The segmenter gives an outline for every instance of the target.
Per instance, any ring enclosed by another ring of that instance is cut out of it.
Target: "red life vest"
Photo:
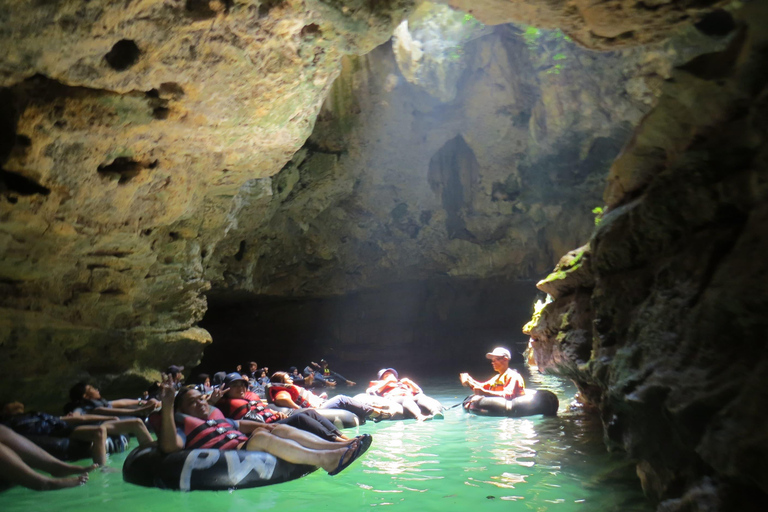
[[[178,428],[182,428],[186,436],[185,449],[200,449],[205,448],[225,450],[235,449],[242,443],[248,440],[248,436],[237,430],[223,415],[220,410],[212,407],[208,419],[204,420],[180,413],[175,414],[175,421]]]
[[[222,413],[228,418],[236,420],[244,419],[249,419],[255,415],[261,417],[265,423],[269,423],[279,420],[278,416],[262,402],[258,396],[252,393],[246,393],[245,398],[230,398],[224,397],[217,403],[217,407],[221,409]]]
[[[289,393],[293,402],[297,405],[302,408],[312,408],[311,404],[301,396],[297,387],[293,386],[287,387],[272,383],[269,389],[270,401],[274,403],[276,395],[280,392],[285,391]]]

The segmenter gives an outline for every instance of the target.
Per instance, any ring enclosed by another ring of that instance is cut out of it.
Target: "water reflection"
[[[552,390],[561,398],[561,405],[558,417],[504,418],[480,417],[466,414],[459,408],[450,410],[443,421],[419,423],[412,421],[377,424],[375,434],[375,442],[370,455],[363,463],[366,472],[372,476],[386,478],[370,479],[373,484],[360,486],[379,495],[399,495],[403,499],[410,494],[432,495],[436,491],[455,489],[455,493],[441,493],[441,498],[498,501],[523,501],[536,510],[547,511],[550,507],[582,507],[586,504],[605,510],[650,510],[641,495],[636,478],[624,463],[612,462],[602,443],[599,420],[570,404],[577,390],[569,383],[551,376],[535,374],[525,377],[532,387]],[[446,403],[458,400],[455,387],[442,383],[433,393]],[[603,481],[606,468],[611,468],[611,486],[618,485],[620,490],[607,492]],[[627,477],[624,481],[614,478],[616,468]]]

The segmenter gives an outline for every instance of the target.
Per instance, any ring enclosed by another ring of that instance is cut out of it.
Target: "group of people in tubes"
[[[105,441],[109,436],[122,434],[136,436],[140,447],[153,445],[166,455],[183,450],[204,449],[262,451],[291,463],[317,467],[334,476],[347,468],[371,446],[372,436],[368,434],[349,437],[317,411],[326,408],[349,410],[360,418],[377,420],[394,418],[393,411],[401,411],[400,417],[421,421],[443,418],[444,407],[435,399],[426,395],[416,382],[406,377],[401,378],[394,368],[382,368],[363,394],[352,397],[338,395],[330,399],[294,384],[288,372],[275,372],[267,389],[268,404],[258,395],[250,391],[247,375],[237,372],[227,374],[220,385],[208,393],[200,386],[180,386],[181,368],[173,367],[163,377],[155,398],[105,401],[95,387],[80,382],[71,390],[70,397],[92,406],[75,410],[59,418],[49,417],[64,423],[61,434],[92,443],[93,465],[81,466],[59,460],[10,427],[20,415],[17,402],[7,403],[3,410],[4,424],[0,424],[0,485],[20,485],[37,490],[61,489],[86,484],[88,473],[106,462]],[[466,373],[460,374],[460,383],[472,389],[474,397],[499,397],[509,400],[526,394],[522,376],[508,366],[512,354],[506,348],[498,347],[486,355],[497,375],[486,381],[478,381]],[[153,440],[147,425],[156,433],[157,441]],[[9,405],[18,409],[9,413]]]

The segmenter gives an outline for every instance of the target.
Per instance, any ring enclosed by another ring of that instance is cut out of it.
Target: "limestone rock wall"
[[[562,260],[557,271],[540,287],[554,296],[531,329],[534,356],[540,368],[570,376],[579,384],[585,400],[601,410],[608,445],[625,450],[638,461],[637,470],[647,493],[660,502],[659,511],[760,510],[768,492],[766,414],[768,306],[766,251],[768,218],[768,74],[768,4],[754,1],[737,13],[735,23],[722,16],[720,26],[732,29],[728,48],[695,58],[674,71],[656,108],[647,116],[611,169],[604,196],[608,209],[588,246]]]
[[[441,0],[446,4],[475,15],[485,24],[496,24],[520,21],[537,20],[536,26],[543,28],[560,28],[586,48],[607,49],[625,46],[634,46],[657,42],[665,39],[684,25],[705,15],[715,8],[735,3],[730,0],[647,0],[643,1],[629,0],[605,0],[596,2],[591,0],[545,0],[534,2],[511,2],[507,0]]]
[[[344,53],[364,53],[387,39],[412,2],[369,2],[188,0],[148,1],[34,2],[3,0],[0,4],[0,249],[0,372],[4,373],[0,395],[40,403],[40,389],[57,390],[47,397],[56,401],[78,377],[123,375],[121,385],[149,376],[172,362],[188,365],[198,360],[211,335],[195,326],[205,312],[203,265],[226,230],[233,199],[245,181],[277,173],[306,140]]]
[[[587,241],[594,225],[592,209],[602,204],[601,194],[608,168],[636,124],[649,109],[674,64],[686,61],[692,53],[721,43],[692,28],[664,45],[602,54],[580,48],[561,33],[509,25],[485,29],[477,20],[434,5],[425,13],[423,4],[395,33],[395,40],[362,57],[347,57],[306,145],[277,176],[250,182],[237,196],[238,208],[228,235],[217,247],[205,274],[216,288],[248,291],[266,295],[312,296],[338,294],[392,282],[425,279],[435,276],[526,279],[543,275],[568,249]],[[439,30],[450,34],[441,40]]]

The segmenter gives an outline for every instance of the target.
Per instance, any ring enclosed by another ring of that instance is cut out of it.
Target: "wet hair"
[[[282,371],[274,372],[270,379],[273,382],[282,383],[286,383],[288,378],[290,378],[290,377],[287,373]]]
[[[194,383],[199,384],[204,384],[206,380],[206,379],[210,379],[210,375],[203,373],[196,375],[196,377]]]
[[[88,383],[84,381],[80,381],[71,387],[69,391],[69,397],[71,402],[75,403],[81,401],[83,397],[86,392],[86,388],[88,385]]]

